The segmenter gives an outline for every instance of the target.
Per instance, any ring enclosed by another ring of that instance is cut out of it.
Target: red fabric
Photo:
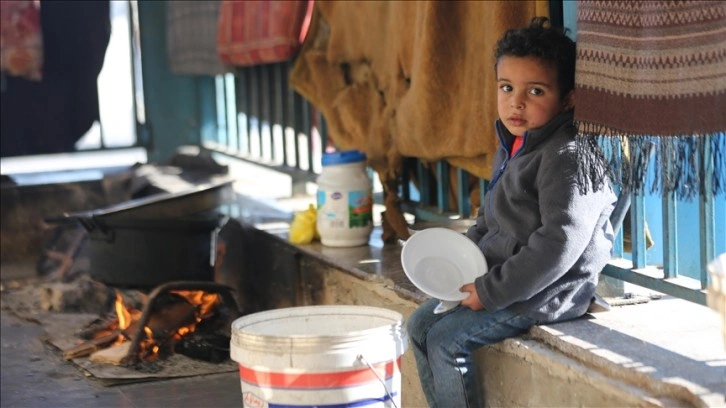
[[[2,0],[0,4],[0,69],[11,75],[22,77],[39,82],[42,78],[43,56],[43,49],[39,5],[38,1],[26,0]]]
[[[513,157],[522,146],[523,144],[523,137],[521,136],[515,136],[510,153],[510,157]]]
[[[217,36],[217,45],[220,58],[226,65],[245,66],[285,61],[292,58],[299,50],[308,31],[314,0],[276,1],[242,1],[222,0]]]

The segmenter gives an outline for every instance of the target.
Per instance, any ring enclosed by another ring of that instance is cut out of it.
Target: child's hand
[[[467,292],[469,293],[468,297],[461,301],[461,305],[469,308],[472,310],[476,311],[484,309],[484,307],[480,300],[476,291],[474,283],[470,283],[463,285],[460,289],[461,292]]]

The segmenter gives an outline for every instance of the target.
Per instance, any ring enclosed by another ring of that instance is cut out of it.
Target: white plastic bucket
[[[409,345],[402,314],[378,307],[321,305],[287,308],[256,313],[236,319],[232,325],[230,352],[232,360],[238,362],[243,403],[245,407],[261,408],[266,407],[400,407],[401,357]]]

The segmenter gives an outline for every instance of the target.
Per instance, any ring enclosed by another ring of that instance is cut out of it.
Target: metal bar
[[[270,77],[269,75],[271,71],[269,65],[259,65],[260,79],[260,87],[261,127],[261,133],[266,125],[269,133],[267,138],[262,132],[260,135],[260,160],[272,159],[272,149],[271,145],[272,135],[271,111],[270,108],[272,103]],[[269,157],[265,154],[268,153]],[[270,150],[267,152],[264,150]]]
[[[216,117],[216,99],[214,83],[214,78],[211,76],[207,76],[197,78],[197,87],[200,101],[199,106],[200,125],[201,130],[200,135],[200,139],[202,142],[207,141],[211,141],[215,139],[217,134]]]
[[[295,167],[298,169],[302,169],[300,146],[299,140],[299,136],[301,132],[303,127],[302,120],[302,98],[299,94],[295,92],[290,88],[290,92],[292,96],[293,107],[294,139],[295,163]]]
[[[458,209],[459,213],[462,218],[470,218],[469,188],[467,172],[460,168],[456,168],[457,184],[457,189],[458,195],[457,199],[458,205]]]
[[[317,111],[318,119],[318,123],[319,127],[318,130],[321,140],[320,139],[322,152],[326,151],[328,144],[328,132],[327,123],[321,111]]]
[[[307,140],[307,169],[309,172],[313,172],[313,139],[311,129],[311,107],[309,102],[300,95],[300,98],[302,102],[302,122],[303,130]]]
[[[233,75],[235,79],[234,83],[234,87],[231,91],[233,92],[233,99],[235,104],[235,108],[233,114],[233,118],[236,125],[236,133],[234,138],[237,148],[239,154],[246,154],[246,139],[247,135],[246,114],[243,119],[243,115],[240,114],[241,111],[240,104],[245,98],[240,98],[240,93],[244,88],[243,84],[246,85],[243,78],[235,72]]]
[[[400,190],[401,196],[404,202],[411,202],[411,188],[410,183],[411,183],[409,171],[410,159],[403,159],[403,169],[401,177],[401,181]]]
[[[227,120],[227,147],[233,151],[239,152],[238,138],[237,117],[235,76],[229,73],[224,75],[225,91],[225,112]]]
[[[631,243],[633,263],[635,268],[641,268],[646,266],[645,217],[645,201],[642,193],[633,192],[631,200]]]
[[[237,110],[238,114],[242,113],[244,117],[244,124],[239,124],[239,140],[240,152],[243,154],[249,154],[249,123],[250,119],[249,110],[249,105],[247,95],[249,91],[248,84],[248,71],[245,69],[240,69],[238,73],[238,79],[236,83]]]
[[[246,110],[247,126],[247,132],[248,152],[247,150],[248,157],[252,157],[253,147],[253,139],[254,121],[257,119],[254,117],[255,101],[255,90],[254,67],[247,67],[243,69],[246,73],[245,77],[246,81],[246,88],[247,92],[245,93],[247,112]]]
[[[634,188],[631,191],[631,221],[630,226],[632,259],[635,268],[641,268],[646,265],[645,212],[645,203],[644,192]],[[627,158],[623,157],[623,160],[629,160],[632,162],[639,153],[633,143],[628,143],[629,155]],[[630,176],[631,182],[634,186],[636,182],[632,179],[636,178],[635,169],[630,168]]]
[[[283,107],[282,102],[283,85],[281,81],[281,63],[276,63],[271,66],[270,72],[272,87],[272,104],[271,108],[272,112],[271,121],[272,122],[271,129],[271,152],[272,158],[275,163],[279,162],[284,163],[285,146],[284,139]],[[274,126],[277,125],[282,129],[282,139],[280,145],[275,144]],[[281,155],[283,159],[281,161],[275,160],[278,155]]]
[[[290,97],[290,88],[287,79],[289,63],[284,62],[279,64],[279,73],[278,82],[279,80],[281,85],[280,92],[281,114],[282,138],[282,151],[283,159],[282,163],[285,165],[291,165],[290,161],[288,145],[287,129],[292,127],[292,113]]]
[[[701,142],[702,149],[700,153],[700,170],[703,176],[699,198],[699,216],[700,260],[700,274],[701,288],[704,289],[708,287],[710,277],[707,270],[707,266],[714,257],[715,249],[715,225],[714,198],[712,189],[714,164],[711,152],[711,147],[710,138],[705,141]]]
[[[419,200],[420,205],[430,205],[431,198],[431,194],[429,185],[430,179],[430,174],[429,169],[422,164],[420,160],[417,163],[417,172],[419,184],[420,199]]]
[[[675,194],[671,192],[665,195],[662,200],[663,244],[663,262],[664,276],[666,279],[675,277],[679,275],[678,251],[677,203],[675,199]]]
[[[224,81],[223,75],[217,75],[215,78],[215,86],[217,121],[217,143],[218,143],[226,148],[227,144],[226,141],[227,137],[226,114],[226,103]]]
[[[259,135],[258,128],[259,124],[258,101],[257,74],[256,67],[252,66],[248,68],[249,72],[248,83],[249,96],[248,100],[249,114],[249,121],[250,149],[249,156],[250,158],[255,157],[255,152],[258,147],[256,144],[259,139]]]
[[[255,87],[257,91],[256,95],[255,104],[257,115],[257,131],[259,143],[258,147],[257,158],[262,160],[264,157],[263,128],[265,103],[266,96],[264,74],[263,67],[259,65],[254,66],[255,74]]]
[[[276,112],[276,98],[277,88],[279,85],[276,80],[275,69],[275,64],[269,64],[265,66],[266,76],[269,85],[269,89],[267,109],[268,114],[267,118],[269,129],[269,159],[271,162],[275,162],[276,152],[277,150],[275,142],[275,135],[274,128],[277,123]]]
[[[437,179],[436,188],[437,206],[440,211],[444,212],[449,210],[448,193],[450,190],[450,183],[448,175],[449,166],[447,161],[441,160],[436,162],[436,169]]]
[[[294,180],[305,181],[315,183],[318,175],[307,171],[298,169],[298,168],[286,165],[275,165],[264,163],[252,158],[243,157],[217,149],[220,147],[212,143],[206,143],[205,147],[214,151],[215,155],[220,155],[226,158],[231,158],[242,162],[249,163],[268,169],[277,171],[289,175]]]
[[[702,291],[685,287],[663,279],[658,277],[654,277],[639,273],[626,268],[621,268],[611,264],[607,264],[602,273],[605,275],[664,293],[670,295],[699,304],[706,305],[706,294]]]

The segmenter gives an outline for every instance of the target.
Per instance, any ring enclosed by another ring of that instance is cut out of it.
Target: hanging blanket
[[[289,60],[299,51],[308,31],[313,7],[313,0],[277,0],[255,1],[222,0],[218,25],[217,44],[220,59],[227,64],[237,66],[247,66],[285,61]]]
[[[0,3],[0,69],[12,75],[36,81],[41,81],[42,77],[43,53],[39,3],[31,0],[5,0]]]
[[[726,39],[726,1],[603,1],[582,1],[578,3],[576,91],[575,118],[579,125],[578,144],[582,156],[580,178],[583,188],[591,183],[598,185],[604,180],[604,174],[593,172],[593,160],[608,160],[613,177],[626,191],[633,189],[642,193],[650,183],[650,191],[688,199],[700,194],[723,194],[726,190]],[[646,172],[649,162],[654,162],[654,175],[649,183]]]
[[[478,177],[490,177],[492,155],[497,146],[494,124],[497,114],[493,49],[506,29],[528,25],[535,15],[547,15],[547,1],[422,1],[418,2],[390,1],[316,1],[310,32],[290,76],[290,85],[314,104],[324,114],[331,138],[339,149],[359,149],[367,154],[369,165],[377,172],[385,191],[384,240],[408,236],[407,226],[399,208],[398,188],[402,173],[403,157],[414,157],[427,161],[446,160]]]

